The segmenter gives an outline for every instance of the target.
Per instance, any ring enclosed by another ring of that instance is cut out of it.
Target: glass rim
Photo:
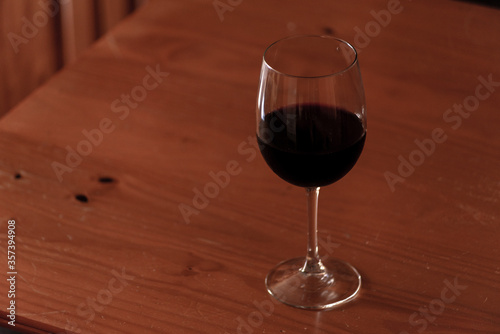
[[[271,70],[275,72],[284,76],[295,78],[305,78],[303,79],[312,78],[324,78],[339,75],[351,69],[358,61],[358,53],[354,46],[350,43],[340,38],[332,36],[326,35],[321,35],[308,34],[304,35],[294,35],[286,37],[279,39],[272,43],[265,49],[262,60],[266,67]],[[321,75],[308,76],[289,74],[278,70],[269,64],[266,60],[266,54],[271,48],[277,44],[287,40],[301,38],[305,38],[307,37],[312,37],[324,39],[328,39],[336,41],[347,46],[354,54],[354,58],[352,62],[346,66],[341,70],[332,73]]]

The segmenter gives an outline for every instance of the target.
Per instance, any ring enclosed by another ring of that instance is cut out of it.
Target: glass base
[[[268,292],[276,299],[285,304],[298,308],[314,310],[323,310],[335,308],[354,299],[358,293],[361,286],[361,277],[357,270],[348,263],[335,259],[329,258],[321,262],[325,270],[319,273],[307,273],[302,270],[306,261],[304,257],[284,261],[271,270],[267,276],[265,282]]]

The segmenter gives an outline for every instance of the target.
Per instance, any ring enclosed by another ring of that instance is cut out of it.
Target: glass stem
[[[308,219],[308,239],[307,254],[305,263],[301,270],[305,273],[324,273],[325,269],[320,258],[318,254],[318,237],[317,224],[318,202],[319,193],[320,187],[313,187],[309,188],[306,188],[307,205]]]

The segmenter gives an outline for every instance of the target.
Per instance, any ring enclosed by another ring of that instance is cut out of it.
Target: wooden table
[[[78,61],[61,72],[0,120],[1,322],[8,328],[9,301],[15,300],[15,329],[30,333],[497,333],[500,329],[500,131],[500,10],[452,1],[288,1],[151,1],[98,42]],[[261,56],[266,46],[280,37],[300,33],[332,34],[350,41],[358,48],[368,104],[368,140],[360,161],[344,179],[321,191],[319,218],[320,253],[349,261],[359,269],[364,280],[360,296],[346,307],[326,312],[303,311],[273,302],[263,286],[266,272],[280,261],[305,254],[306,240],[305,198],[303,190],[285,183],[272,173],[255,149],[255,107]],[[8,220],[15,220],[15,275],[11,275],[7,265]],[[15,276],[15,297],[8,297],[9,277]]]

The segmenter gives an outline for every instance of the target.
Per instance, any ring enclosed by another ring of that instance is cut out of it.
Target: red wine
[[[262,155],[269,166],[276,174],[286,181],[297,186],[306,187],[316,187],[325,186],[339,180],[350,171],[358,159],[364,146],[366,134],[361,119],[355,114],[339,108],[317,104],[298,104],[284,107],[267,114],[260,123],[257,138]]]

